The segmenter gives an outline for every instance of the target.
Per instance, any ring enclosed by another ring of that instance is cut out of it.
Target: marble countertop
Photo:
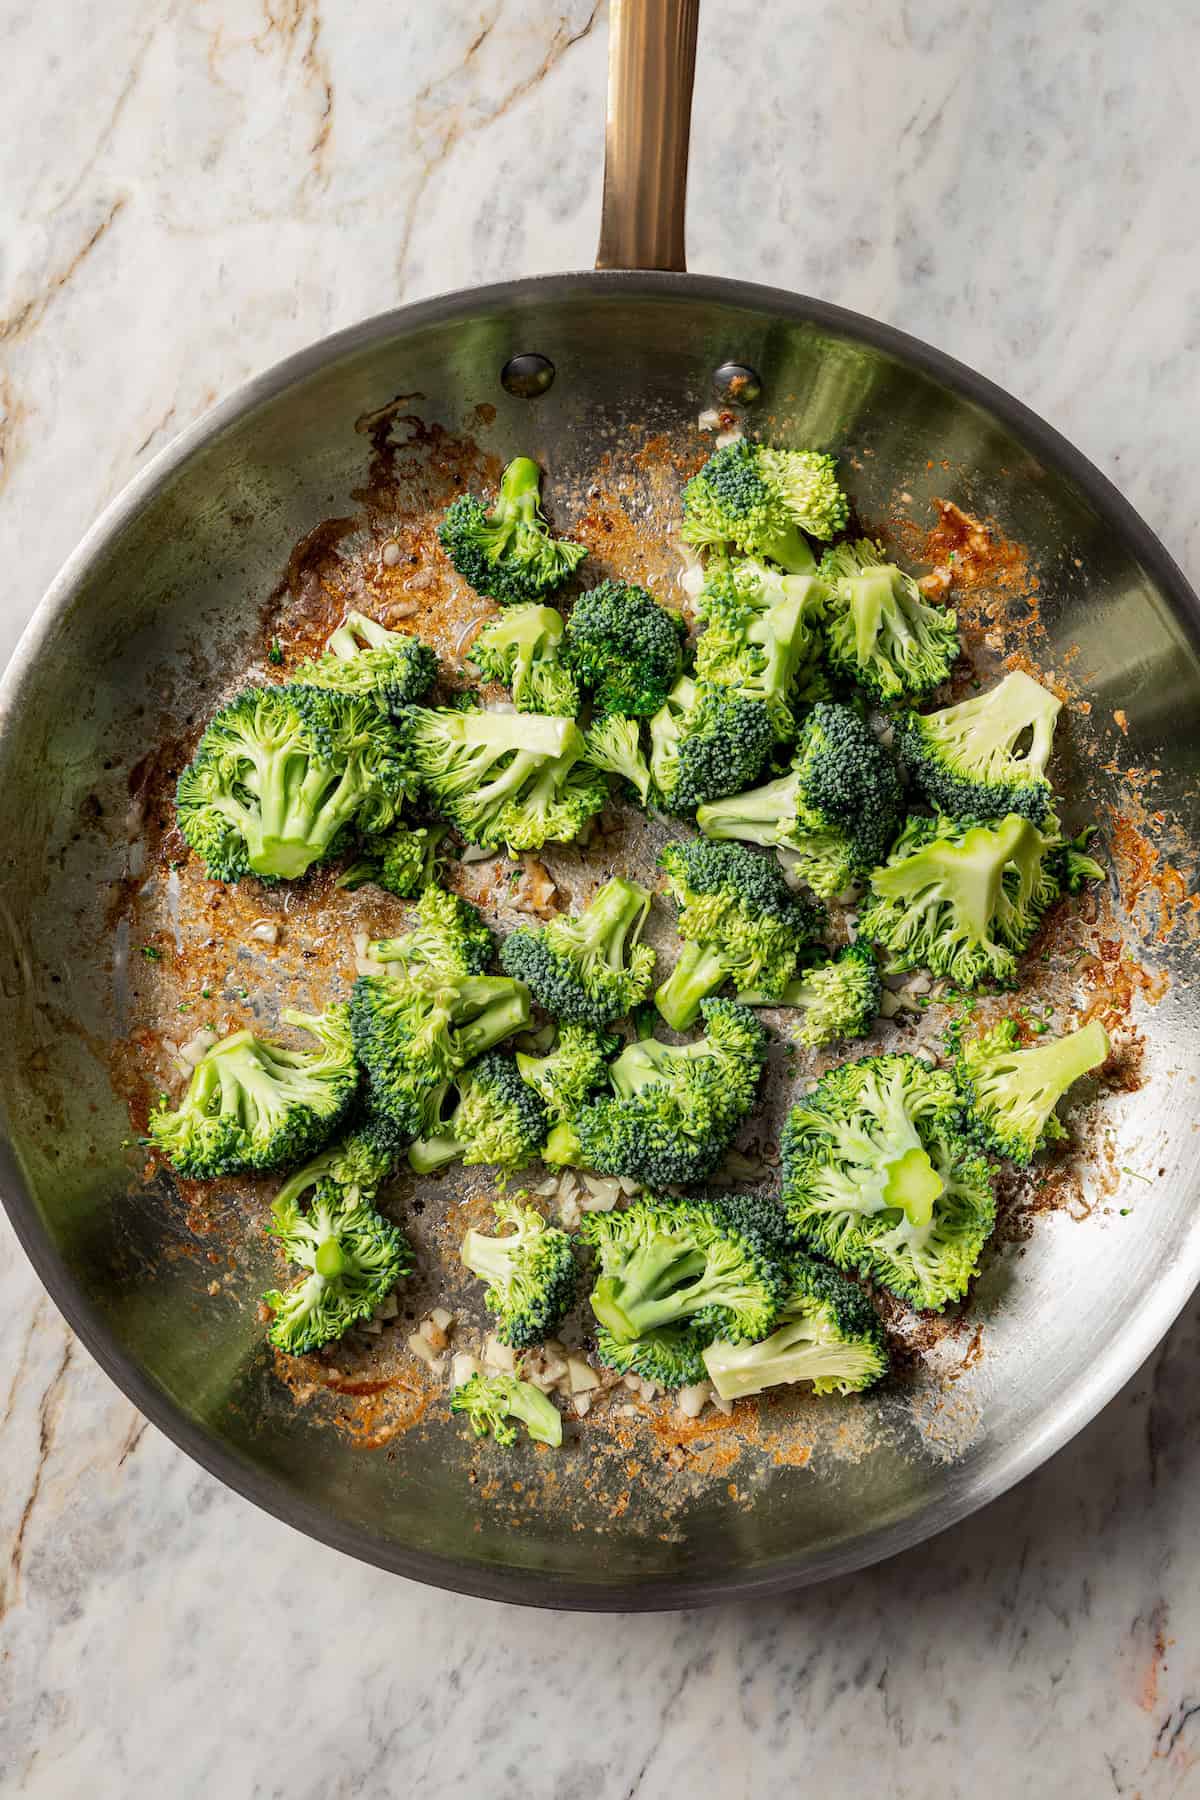
[[[460,1793],[653,1800],[693,1787],[725,1799],[810,1787],[836,1797],[869,1786],[890,1798],[1200,1795],[1200,1592],[1192,1587],[1200,1304],[1194,1304],[1124,1394],[1039,1474],[979,1516],[890,1564],[785,1600],[646,1618],[541,1615],[445,1595],[380,1575],[305,1540],[233,1496],[147,1425],[76,1344],[0,1222],[0,1791],[31,1796],[443,1796]],[[604,0],[446,0],[439,6],[273,0],[78,0],[69,12],[0,5],[0,65],[8,72],[0,171],[0,653],[7,656],[48,581],[89,522],[146,457],[245,377],[317,336],[402,300],[479,281],[591,263],[598,220],[605,67]],[[1200,270],[1192,228],[1200,151],[1188,92],[1198,41],[1189,0],[1164,0],[1152,22],[1112,0],[879,8],[866,0],[708,0],[701,29],[690,224],[691,266],[819,293],[933,340],[1032,403],[1113,477],[1191,574],[1200,579],[1200,521],[1188,480],[1200,450]]]

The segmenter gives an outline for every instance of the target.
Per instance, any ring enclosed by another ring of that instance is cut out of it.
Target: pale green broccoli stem
[[[571,939],[585,951],[596,954],[615,974],[625,969],[626,945],[632,935],[636,939],[649,908],[651,898],[644,890],[621,877],[615,877],[601,888],[583,913],[569,920]]]
[[[814,1382],[817,1393],[838,1387],[848,1392],[878,1373],[878,1358],[871,1348],[845,1339],[822,1318],[801,1312],[790,1317],[785,1310],[784,1321],[768,1338],[756,1343],[733,1343],[717,1339],[701,1353],[710,1380],[721,1398],[731,1400],[752,1396],[773,1387],[803,1381]]]
[[[885,612],[894,612],[894,569],[887,565],[871,568],[860,575],[849,577],[845,583],[850,591],[850,611],[854,622],[856,656],[860,663],[867,663],[874,654]]]
[[[903,1212],[910,1225],[917,1227],[928,1225],[932,1219],[933,1204],[944,1192],[945,1184],[935,1169],[927,1152],[917,1143],[888,1163],[882,1193],[885,1206],[897,1208]]]
[[[475,1004],[481,1009],[476,1017],[460,1027],[455,1034],[456,1051],[463,1066],[528,1024],[531,1016],[528,988],[505,977],[476,977],[457,983],[460,1006],[468,1013]]]
[[[350,611],[342,624],[328,639],[326,649],[342,660],[349,660],[361,653],[362,645],[359,640],[365,640],[368,648],[382,648],[391,644],[397,636],[375,621],[358,611]]]
[[[984,1098],[996,1108],[1002,1120],[1010,1103],[1019,1118],[1024,1115],[1040,1124],[1074,1082],[1105,1061],[1111,1048],[1107,1032],[1098,1020],[1094,1021],[1058,1040],[1002,1054],[983,1073]]]
[[[541,1151],[541,1160],[550,1166],[580,1166],[582,1159],[582,1146],[573,1128],[568,1122],[564,1121],[557,1124],[550,1133]]]
[[[539,519],[541,474],[538,464],[528,457],[519,456],[509,463],[503,473],[494,512],[498,519],[516,519],[527,525],[536,525]]]
[[[717,1284],[704,1278],[710,1262],[701,1250],[682,1250],[678,1241],[655,1233],[627,1259],[622,1276],[601,1276],[591,1295],[591,1306],[601,1324],[621,1343],[631,1342],[659,1325],[674,1322],[705,1305],[710,1291]],[[688,1282],[685,1294],[679,1291]],[[638,1298],[630,1298],[630,1289]]]
[[[725,960],[717,951],[695,942],[685,942],[673,970],[656,994],[656,1005],[665,1022],[674,1030],[684,1031],[699,1015],[701,1002],[722,985],[726,978],[727,968]]]
[[[705,836],[718,841],[735,839],[769,847],[795,836],[794,824],[796,804],[797,777],[794,771],[740,795],[704,805],[697,813],[697,823]]]
[[[756,541],[756,549],[769,560],[777,564],[789,574],[802,575],[814,573],[816,569],[816,561],[811,547],[794,521],[769,538],[765,536]]]

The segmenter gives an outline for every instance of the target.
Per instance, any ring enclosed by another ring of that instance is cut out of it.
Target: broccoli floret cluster
[[[1051,788],[1045,774],[1061,702],[1028,675],[1014,670],[988,692],[925,716],[910,712],[898,716],[895,726],[897,748],[915,780],[935,808],[950,817],[989,818],[1015,813],[1042,827],[1051,808]]]
[[[471,647],[470,660],[484,679],[508,686],[518,711],[572,717],[579,711],[579,688],[570,670],[559,657],[564,628],[563,616],[553,608],[532,604],[514,606],[483,628]]]
[[[1046,1144],[1065,1139],[1068,1133],[1054,1111],[1061,1098],[1076,1081],[1105,1062],[1112,1048],[1103,1025],[1096,1019],[1066,1036],[1021,1049],[1016,1022],[1006,1018],[960,1049],[953,1069],[972,1133],[984,1146],[1023,1166]]]
[[[474,496],[462,495],[450,505],[439,530],[440,543],[459,575],[481,595],[505,605],[540,602],[563,585],[587,554],[585,546],[553,537],[540,508],[540,469],[530,458],[518,456],[504,470],[496,500],[488,510]]]
[[[408,1162],[416,1174],[429,1174],[457,1160],[467,1166],[487,1164],[509,1172],[526,1167],[537,1155],[547,1134],[547,1114],[536,1091],[523,1080],[512,1055],[492,1051],[465,1068],[427,1100],[421,1136],[408,1148]]]
[[[580,594],[566,624],[567,660],[583,685],[591,692],[596,712],[646,718],[660,710],[682,670],[682,647],[687,628],[681,616],[660,605],[645,588],[610,579]]]
[[[370,882],[401,899],[415,898],[437,879],[439,860],[438,852],[447,830],[445,826],[412,827],[399,823],[382,835],[365,840],[359,853],[338,879],[337,886],[352,891]]]
[[[484,1295],[485,1305],[496,1317],[495,1331],[501,1341],[519,1351],[541,1343],[555,1332],[573,1303],[578,1273],[569,1236],[518,1198],[500,1199],[493,1205],[498,1225],[512,1228],[496,1238],[473,1230],[464,1235],[460,1256],[465,1266],[488,1285]]]
[[[389,630],[358,611],[351,611],[328,640],[323,656],[296,669],[293,682],[375,698],[386,711],[397,715],[406,706],[425,700],[437,677],[438,663],[435,651],[414,635]]]
[[[525,1052],[518,1052],[516,1059],[521,1078],[536,1090],[550,1119],[557,1123],[569,1120],[591,1095],[606,1084],[609,1063],[619,1047],[618,1038],[584,1025],[566,1022],[560,1027],[553,1049],[541,1057]]]
[[[804,1016],[792,1030],[794,1041],[807,1048],[818,1048],[835,1041],[868,1035],[880,1010],[882,980],[877,958],[869,944],[859,941],[844,946],[834,957],[809,963],[777,996],[756,990],[739,995],[745,1004],[797,1008]]]
[[[777,741],[788,742],[796,735],[798,705],[823,696],[816,664],[820,648],[818,625],[824,606],[824,583],[813,575],[784,575],[751,560],[710,570],[695,610],[709,622],[697,645],[695,668],[696,679],[732,688],[743,698],[764,704]]]
[[[416,925],[405,934],[368,943],[368,959],[386,964],[399,963],[412,967],[443,971],[452,977],[483,974],[492,960],[496,944],[491,931],[479,910],[462,897],[435,886],[426,887],[418,897]]]
[[[738,792],[759,776],[771,752],[774,736],[769,713],[763,702],[744,698],[735,689],[683,676],[673,687],[664,706],[650,720],[649,776],[654,799],[669,812],[684,814]]]
[[[954,1077],[916,1056],[900,1053],[863,1058],[831,1069],[805,1099],[791,1110],[783,1136],[783,1200],[789,1218],[802,1239],[840,1268],[867,1275],[918,1309],[940,1310],[964,1293],[996,1219],[989,1162],[962,1134]]]
[[[878,1316],[862,1291],[829,1267],[797,1252],[787,1260],[787,1293],[771,1335],[751,1344],[718,1339],[703,1348],[703,1370],[722,1399],[735,1400],[786,1384],[809,1382],[815,1395],[858,1393],[878,1383],[888,1372],[889,1362],[885,1336]]]
[[[561,1022],[588,1026],[598,1030],[625,1015],[645,997],[654,971],[654,950],[638,941],[651,903],[647,890],[618,876],[603,885],[580,915],[559,915],[542,927],[519,927],[504,940],[500,954],[501,965],[510,976],[525,982],[541,1006]]]
[[[634,1375],[669,1389],[703,1382],[707,1377],[703,1354],[708,1335],[704,1329],[691,1325],[668,1325],[655,1328],[628,1342],[620,1341],[602,1325],[597,1324],[595,1335],[596,1354],[601,1363],[623,1375]]]
[[[517,1431],[514,1420],[523,1425],[532,1440],[556,1448],[562,1446],[562,1417],[549,1398],[533,1385],[512,1375],[502,1374],[487,1376],[477,1373],[454,1390],[450,1402],[450,1411],[465,1414],[476,1437],[492,1436],[497,1444],[507,1448],[516,1443]]]
[[[332,1139],[348,1112],[359,1082],[346,1007],[334,1006],[315,1016],[288,1008],[280,1015],[283,1022],[303,1030],[317,1040],[315,1049],[293,1049],[258,1037],[249,1030],[240,1030],[212,1046],[194,1067],[185,1096],[175,1110],[161,1103],[149,1116],[148,1139],[184,1177],[207,1179],[239,1173],[275,1170],[303,1159]]]
[[[644,808],[650,803],[652,786],[649,766],[642,751],[640,721],[617,714],[607,714],[595,721],[585,735],[586,757],[590,766],[617,779],[627,797],[635,796]]]
[[[400,1229],[367,1204],[331,1183],[319,1184],[307,1212],[283,1191],[276,1199],[269,1229],[279,1241],[289,1261],[309,1271],[301,1281],[287,1290],[271,1290],[262,1299],[273,1315],[267,1336],[274,1347],[293,1355],[308,1353],[339,1337],[358,1321],[368,1318],[413,1264],[412,1252]]]
[[[814,556],[803,534],[827,541],[846,525],[849,504],[837,481],[835,458],[813,451],[779,450],[740,439],[718,450],[684,489],[683,539],[698,547],[730,546],[746,555],[765,559],[792,573],[812,572]]]
[[[834,670],[885,703],[904,697],[921,698],[947,679],[960,650],[956,613],[927,601],[913,578],[885,559],[881,546],[868,539],[840,544],[824,554],[819,570],[828,590],[824,627],[827,655]]]
[[[286,1180],[278,1191],[277,1202],[286,1212],[303,1206],[307,1197],[318,1189],[335,1190],[346,1205],[373,1201],[379,1189],[387,1180],[398,1158],[399,1148],[385,1122],[353,1108],[349,1128],[336,1140],[306,1162]]]
[[[800,732],[789,773],[758,788],[699,808],[696,821],[704,835],[717,840],[735,839],[793,851],[800,877],[819,895],[831,898],[879,861],[898,825],[901,802],[900,780],[893,762],[853,708],[823,701],[813,707]]]
[[[657,990],[656,1003],[665,1022],[675,1030],[685,1031],[699,1015],[701,1001],[730,981],[740,993],[750,988],[776,1002],[795,972],[800,955],[825,924],[823,909],[791,892],[776,862],[738,844],[693,839],[669,844],[658,858],[679,906],[678,931],[684,944],[671,975]]]

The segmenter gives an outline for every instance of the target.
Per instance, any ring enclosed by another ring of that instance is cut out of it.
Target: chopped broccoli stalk
[[[787,984],[780,996],[769,995],[760,990],[740,994],[743,1004],[776,1006],[801,1009],[804,1017],[791,1033],[796,1042],[807,1048],[819,1048],[833,1041],[861,1037],[869,1033],[879,1012],[882,989],[880,970],[874,953],[868,943],[856,942],[845,946],[831,959],[812,963]]]
[[[413,1265],[412,1251],[400,1230],[364,1202],[330,1184],[319,1185],[307,1213],[283,1189],[274,1202],[270,1232],[278,1238],[289,1260],[310,1272],[299,1283],[284,1291],[272,1290],[262,1296],[274,1316],[268,1331],[269,1343],[293,1356],[310,1352],[341,1336],[360,1320],[367,1319]]]
[[[913,578],[885,560],[881,546],[865,539],[826,550],[819,570],[830,591],[824,620],[828,658],[835,671],[866,689],[882,702],[926,695],[947,678],[960,650],[955,612],[928,602]]]
[[[643,806],[648,804],[652,785],[649,766],[640,748],[640,730],[638,720],[610,713],[596,721],[586,734],[586,757],[590,765],[627,783],[633,788]]]
[[[497,1238],[469,1230],[461,1246],[462,1262],[474,1275],[488,1283],[484,1297],[487,1308],[496,1315],[496,1333],[500,1340],[518,1350],[539,1344],[556,1331],[573,1303],[578,1275],[569,1236],[518,1199],[497,1199],[494,1209],[499,1225],[513,1228]]]
[[[846,525],[849,505],[837,482],[835,458],[818,452],[772,449],[741,438],[717,451],[684,489],[683,539],[698,547],[733,546],[745,555],[763,558],[793,573],[810,573],[814,568],[813,554],[802,533],[827,541]]]
[[[765,704],[777,741],[790,741],[796,733],[796,708],[803,699],[812,698],[811,685],[820,644],[816,626],[824,606],[824,585],[814,576],[781,575],[751,560],[714,574],[698,599],[697,608],[709,621],[697,644],[696,678],[731,688],[743,698]]]
[[[774,735],[768,710],[762,702],[746,699],[727,687],[680,677],[662,708],[651,718],[649,767],[655,796],[670,812],[683,813],[741,790],[758,777],[771,751]]]
[[[513,1419],[523,1424],[532,1440],[558,1448],[562,1441],[562,1417],[548,1397],[530,1383],[506,1374],[487,1376],[476,1374],[453,1391],[450,1403],[451,1411],[465,1413],[475,1437],[492,1436],[498,1445],[509,1447],[516,1441],[517,1433]]]
[[[914,777],[933,805],[949,816],[983,819],[1017,813],[1042,826],[1051,807],[1051,789],[1045,775],[1061,701],[1020,670],[1011,672],[991,691],[930,714],[903,713],[896,721],[896,745]]]
[[[561,614],[551,607],[528,604],[513,607],[484,627],[472,645],[469,658],[484,679],[508,686],[519,712],[574,717],[579,710],[579,689],[572,674],[559,657],[564,624]]]
[[[383,963],[400,962],[409,967],[443,971],[452,977],[483,974],[491,960],[495,949],[492,933],[479,910],[468,900],[432,885],[422,892],[417,903],[417,924],[410,932],[398,937],[376,940],[368,944],[368,958]]]
[[[955,1077],[964,1100],[973,1134],[986,1146],[1020,1164],[1027,1164],[1039,1149],[1068,1135],[1055,1111],[1058,1102],[1076,1080],[1105,1062],[1112,1047],[1104,1027],[1097,1019],[1061,1038],[1020,1049],[1018,1029],[1012,1019],[1004,1019],[961,1049],[955,1064]]]
[[[456,1160],[467,1166],[488,1164],[511,1172],[525,1167],[536,1157],[547,1132],[547,1115],[535,1090],[523,1081],[512,1056],[492,1051],[460,1072],[427,1107],[423,1135],[409,1147],[408,1161],[417,1174],[429,1174]],[[447,1115],[443,1110],[449,1097],[456,1101]]]
[[[178,1109],[161,1105],[150,1115],[148,1139],[182,1176],[205,1179],[242,1172],[269,1171],[303,1160],[331,1139],[343,1121],[356,1091],[358,1076],[346,1007],[334,1006],[318,1016],[289,1009],[280,1014],[283,1022],[303,1029],[317,1039],[316,1049],[292,1049],[259,1038],[249,1030],[240,1030],[211,1047],[196,1066]]]
[[[342,849],[351,826],[365,833],[383,832],[395,821],[408,787],[402,738],[371,697],[291,684],[247,689],[217,713],[202,736],[194,758],[180,776],[175,796],[180,831],[214,879],[235,882],[250,872],[267,879],[293,879]]]
[[[365,841],[359,854],[338,879],[337,886],[352,891],[371,882],[402,900],[414,898],[436,881],[439,861],[438,851],[448,828],[440,825],[413,828],[400,823],[382,835]]]
[[[1004,985],[1014,980],[1017,955],[1028,945],[1046,908],[1060,892],[1052,868],[1054,844],[1026,819],[1012,813],[1001,821],[976,824],[939,819],[911,818],[885,864],[871,874],[871,898],[859,916],[859,937],[882,944],[889,953],[888,972],[925,968],[969,990],[989,978]]]
[[[800,1253],[788,1261],[788,1292],[773,1332],[758,1343],[732,1343],[718,1338],[703,1350],[705,1372],[722,1399],[735,1400],[786,1384],[809,1381],[816,1395],[858,1393],[878,1383],[888,1373],[889,1359],[881,1322],[864,1294],[840,1274]]]
[[[590,690],[597,713],[647,718],[659,710],[682,670],[682,646],[687,627],[680,615],[661,606],[643,587],[611,579],[583,593],[576,602],[566,626],[567,659],[583,685]]]
[[[550,1118],[557,1122],[569,1120],[583,1103],[606,1082],[609,1060],[617,1049],[619,1040],[585,1025],[566,1023],[561,1026],[553,1050],[541,1057],[522,1052],[517,1052],[517,1066],[523,1080],[536,1090]]]
[[[737,844],[693,839],[668,845],[659,857],[680,910],[678,928],[684,946],[671,974],[655,995],[659,1012],[670,1027],[683,1032],[699,1015],[701,1001],[731,980],[739,992],[750,987],[778,998],[795,972],[800,954],[824,924],[824,910],[790,891],[777,864]]]
[[[405,730],[412,766],[431,802],[473,843],[488,848],[537,849],[548,841],[571,841],[605,802],[608,790],[601,774],[582,761],[586,741],[572,719],[531,714],[413,708],[407,713]]]
[[[580,1233],[597,1254],[598,1276],[591,1295],[592,1311],[616,1344],[628,1344],[669,1327],[692,1326],[709,1337],[721,1334],[735,1342],[762,1337],[773,1325],[786,1292],[785,1229],[777,1202],[747,1197],[658,1199],[647,1196],[635,1200],[623,1211],[585,1213]]]
[[[683,1047],[645,1038],[629,1045],[609,1068],[610,1093],[580,1108],[571,1121],[556,1127],[543,1150],[543,1161],[581,1166],[655,1187],[692,1184],[705,1178],[722,1160],[740,1124],[753,1107],[766,1051],[766,1033],[748,1010],[731,1001],[707,999],[700,1004],[707,1035]]]
[[[539,505],[541,471],[531,459],[518,456],[504,470],[497,499],[489,511],[474,496],[460,495],[449,507],[439,530],[440,543],[459,575],[479,593],[504,605],[538,603],[563,585],[587,554],[585,546],[553,537]]]
[[[541,1006],[562,1022],[587,1025],[596,1030],[623,1016],[646,995],[654,971],[654,950],[638,941],[651,903],[646,889],[617,876],[602,886],[584,911],[577,916],[559,915],[543,927],[519,927],[504,940],[499,956],[506,973],[526,983]]]
[[[785,847],[796,853],[798,874],[819,896],[835,896],[874,865],[884,853],[898,822],[901,802],[900,778],[887,754],[852,707],[824,702],[815,705],[802,727],[789,773],[760,787],[701,807],[696,820],[703,834],[717,840],[738,839],[768,847]]]
[[[438,663],[435,651],[414,635],[389,630],[363,614],[352,610],[327,642],[323,656],[298,668],[292,679],[297,683],[338,690],[345,693],[374,697],[385,710],[397,714],[406,706],[424,701],[437,677]]]
[[[629,1342],[621,1342],[602,1325],[598,1325],[595,1336],[597,1355],[601,1363],[623,1375],[631,1374],[668,1388],[692,1385],[706,1380],[706,1371],[702,1354],[708,1333],[693,1325],[669,1325],[656,1328]]]
[[[789,1219],[802,1238],[839,1268],[869,1276],[918,1309],[940,1310],[965,1292],[996,1218],[989,1163],[960,1133],[958,1095],[951,1075],[910,1054],[896,1053],[865,1058],[833,1068],[791,1112],[783,1134],[783,1200]]]

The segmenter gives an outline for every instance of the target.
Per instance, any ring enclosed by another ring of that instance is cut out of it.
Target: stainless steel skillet
[[[0,1183],[17,1232],[55,1300],[100,1362],[149,1417],[216,1475],[293,1525],[382,1567],[458,1589],[532,1604],[604,1608],[677,1606],[811,1581],[882,1557],[963,1517],[1036,1466],[1095,1413],[1151,1350],[1200,1278],[1198,1138],[1192,1129],[1200,1040],[1189,998],[1197,951],[1179,895],[1192,889],[1200,741],[1200,608],[1176,566],[1109,484],[1045,424],[970,371],[903,335],[815,300],[682,273],[682,205],[695,4],[616,0],[600,270],[453,295],[383,316],[316,346],[253,382],[163,452],[100,519],[46,596],[0,691],[0,822],[6,854],[0,901]],[[942,1339],[894,1391],[854,1413],[848,1441],[816,1443],[810,1466],[798,1467],[796,1431],[769,1416],[726,1473],[717,1436],[679,1472],[652,1423],[636,1422],[619,1460],[586,1435],[561,1462],[556,1492],[531,1462],[521,1505],[486,1489],[501,1477],[433,1406],[403,1435],[349,1438],[286,1390],[264,1352],[251,1298],[261,1284],[253,1240],[212,1248],[173,1192],[131,1180],[119,1043],[130,1032],[127,888],[156,876],[140,859],[145,761],[182,737],[219,685],[254,659],[263,606],[292,547],[330,516],[370,537],[370,427],[393,402],[448,431],[480,407],[496,413],[479,435],[489,454],[531,449],[553,472],[555,505],[585,507],[600,457],[634,520],[652,507],[646,445],[694,453],[697,416],[717,399],[748,401],[761,389],[751,420],[781,438],[843,451],[854,501],[865,521],[928,523],[934,497],[953,499],[1023,551],[1031,575],[976,596],[994,660],[1015,651],[1066,677],[1073,695],[1059,781],[1102,819],[1117,872],[1106,914],[1080,931],[1088,969],[1124,1006],[1130,1089],[1100,1105],[1072,1211],[1051,1212],[992,1257],[970,1314],[982,1338]],[[602,1465],[605,1500],[584,1484]]]

